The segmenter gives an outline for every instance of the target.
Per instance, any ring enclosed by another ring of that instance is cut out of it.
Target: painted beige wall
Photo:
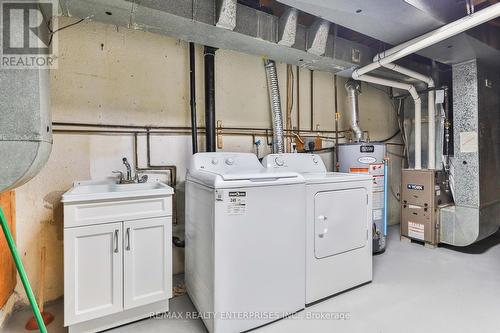
[[[92,22],[85,22],[59,32],[60,67],[51,73],[52,108],[54,122],[81,122],[111,124],[142,125],[190,126],[189,105],[188,54],[187,43],[163,36]],[[38,290],[39,250],[41,246],[47,246],[46,297],[50,301],[63,295],[63,241],[62,236],[63,220],[60,197],[75,180],[107,178],[113,170],[122,169],[121,157],[125,156],[132,160],[133,152],[133,139],[129,136],[55,134],[53,151],[49,162],[39,175],[17,190],[17,242],[34,289]],[[265,75],[262,58],[219,49],[216,58],[216,102],[217,118],[226,126],[240,126],[270,127],[270,115]],[[372,140],[391,136],[397,127],[389,100],[385,94],[368,86],[363,86],[363,93],[360,98],[361,110],[361,126],[370,132]],[[155,136],[152,143],[152,158],[154,163],[174,164],[178,166],[179,193],[182,194],[182,182],[191,149],[189,136]],[[333,74],[314,72],[314,125],[319,124],[320,129],[330,130],[334,128],[334,103]],[[308,128],[310,121],[310,74],[308,69],[300,69],[300,94],[301,128]],[[203,70],[202,47],[197,46],[197,96],[198,124],[204,124],[203,109]],[[224,137],[224,150],[254,151],[252,140],[248,137]],[[341,115],[341,129],[348,128],[349,118],[345,101],[344,80],[339,78],[339,111]],[[286,65],[278,64],[282,100],[284,105],[286,89]],[[183,253],[175,249],[174,254],[174,271],[182,271]],[[140,160],[144,162],[144,139],[139,144]],[[296,127],[297,100],[295,96],[292,119]],[[27,300],[19,283],[16,290],[25,304]],[[331,170],[332,164],[331,153],[322,154]],[[62,17],[60,25],[71,23],[72,19]],[[179,225],[173,232],[182,235],[184,229]],[[262,155],[268,151],[263,146]]]

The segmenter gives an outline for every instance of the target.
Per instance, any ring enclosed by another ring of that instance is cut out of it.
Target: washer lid
[[[268,180],[286,178],[296,178],[300,176],[296,173],[292,172],[279,172],[281,173],[273,172],[268,172],[264,170],[260,172],[253,172],[231,173],[233,172],[223,174],[219,174],[223,180],[227,181],[242,180],[256,181],[263,180]]]
[[[193,155],[188,172],[187,178],[193,181],[212,187],[229,187],[267,185],[297,183],[304,183],[304,178],[298,173],[288,171],[280,172],[270,172],[262,166],[255,155],[250,153],[200,153]]]
[[[373,176],[366,174],[345,173],[335,172],[316,172],[314,173],[302,173],[302,175],[305,179],[307,183],[323,183],[342,182],[361,181],[372,180]]]

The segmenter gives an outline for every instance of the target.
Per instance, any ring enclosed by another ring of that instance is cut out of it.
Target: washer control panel
[[[214,153],[198,153],[193,156],[191,168],[218,173],[224,173],[233,170],[262,170],[263,166],[258,160],[255,154],[249,153],[234,153],[216,152]]]

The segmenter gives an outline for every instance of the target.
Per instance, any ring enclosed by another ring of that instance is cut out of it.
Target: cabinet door
[[[64,236],[65,246],[64,250],[65,292],[65,326],[123,311],[123,298],[122,294],[123,282],[122,222],[83,227],[68,228],[64,230]]]
[[[163,217],[161,218],[151,218],[124,222],[124,308],[128,309],[154,302],[165,300],[171,297],[172,290],[171,229],[171,218]]]

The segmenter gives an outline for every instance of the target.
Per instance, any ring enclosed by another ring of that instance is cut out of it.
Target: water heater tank
[[[385,182],[385,166],[384,161],[386,153],[386,145],[383,143],[377,143],[358,142],[352,143],[338,144],[339,171],[349,173],[361,173],[370,174],[374,177],[373,194],[373,206],[372,217],[374,229],[373,235],[374,239],[373,246],[373,252],[378,253],[385,250],[385,236],[386,226],[385,197],[386,193]]]
[[[20,186],[35,176],[48,160],[52,145],[52,139],[50,103],[50,80],[48,70],[36,69],[0,69],[0,128],[0,192]]]

